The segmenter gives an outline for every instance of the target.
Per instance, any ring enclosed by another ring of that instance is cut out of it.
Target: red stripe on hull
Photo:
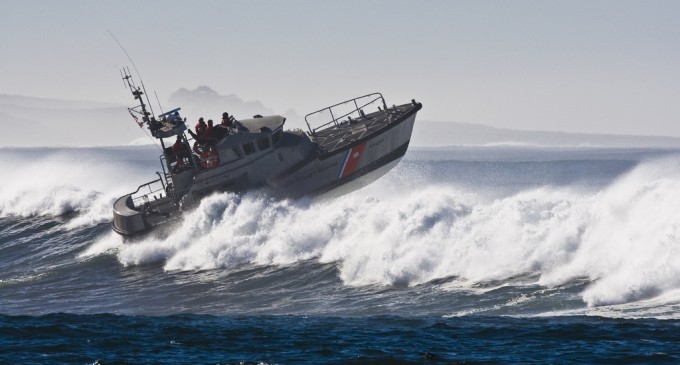
[[[351,149],[341,177],[345,177],[351,174],[356,171],[360,160],[364,150],[366,146],[366,142],[352,148]]]

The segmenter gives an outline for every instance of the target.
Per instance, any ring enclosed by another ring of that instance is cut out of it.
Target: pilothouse
[[[212,127],[211,133],[197,129],[195,133],[186,127],[186,119],[180,116],[180,108],[155,116],[144,101],[144,89],[134,85],[130,73],[126,71],[122,77],[140,105],[128,109],[137,121],[140,114],[142,118],[140,125],[147,127],[154,138],[159,140],[163,150],[160,158],[162,172],[157,172],[158,178],[140,186],[133,192],[120,197],[114,204],[112,228],[119,234],[129,236],[140,234],[179,218],[182,212],[195,206],[201,198],[215,192],[229,191],[240,192],[258,188],[267,188],[280,197],[314,196],[327,193],[342,194],[370,184],[395,166],[407,151],[416,115],[423,106],[414,100],[407,104],[388,106],[381,93],[374,93],[347,100],[311,113],[304,118],[309,131],[283,129],[286,118],[276,115],[237,120],[225,113],[220,124]],[[174,138],[173,146],[166,146],[165,138]]]

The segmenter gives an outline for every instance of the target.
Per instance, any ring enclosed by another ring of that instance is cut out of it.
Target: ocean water
[[[0,363],[222,363],[310,364],[327,363],[680,363],[680,151],[655,149],[491,147],[412,148],[396,168],[368,187],[335,199],[276,200],[262,190],[240,195],[225,193],[209,196],[163,237],[149,236],[126,242],[110,230],[111,206],[115,198],[156,177],[159,152],[152,147],[0,149],[0,296]]]

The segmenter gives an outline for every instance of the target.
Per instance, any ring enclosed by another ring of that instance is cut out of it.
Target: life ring
[[[219,159],[217,154],[215,152],[207,151],[202,153],[201,154],[201,166],[204,168],[208,169],[216,167],[219,163]]]

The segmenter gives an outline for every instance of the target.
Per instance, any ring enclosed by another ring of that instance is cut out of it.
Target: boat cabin
[[[220,139],[215,145],[219,156],[220,164],[229,163],[245,157],[254,156],[258,155],[269,150],[277,144],[281,139],[285,118],[281,116],[276,115],[266,117],[256,116],[255,118],[234,122],[229,134]]]

